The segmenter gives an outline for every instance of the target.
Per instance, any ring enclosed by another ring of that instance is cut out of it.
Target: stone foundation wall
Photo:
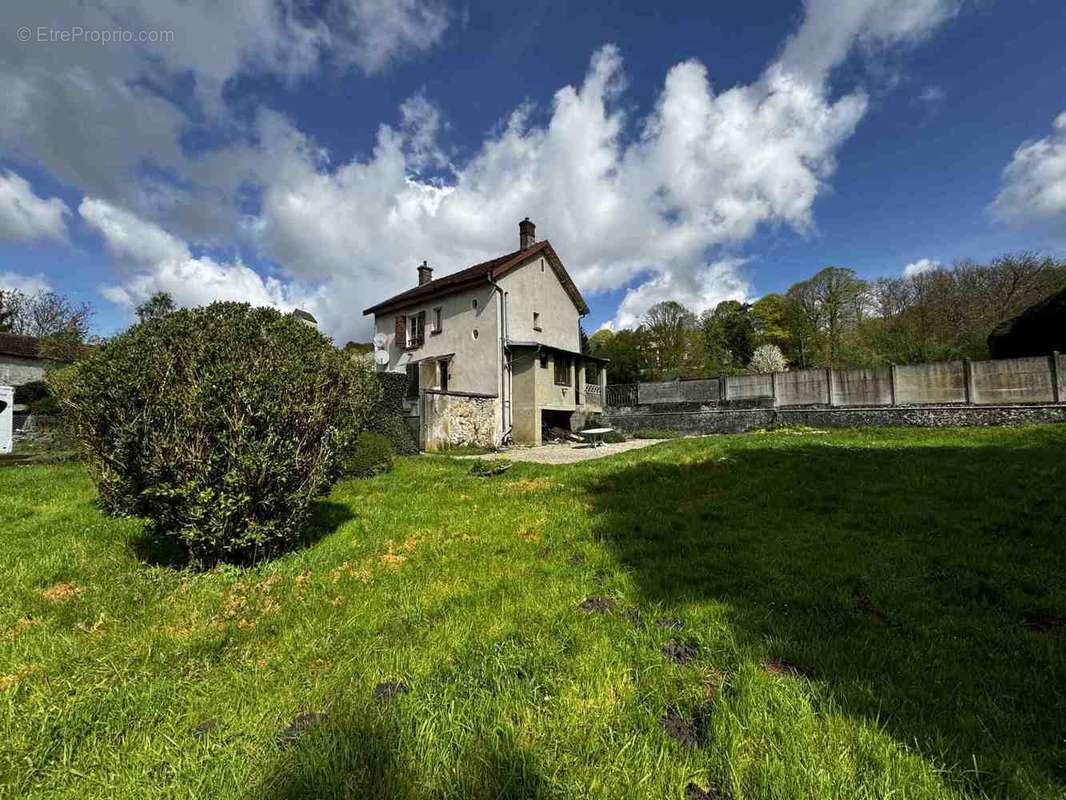
[[[448,393],[437,391],[423,391],[421,401],[422,407],[420,440],[424,450],[433,451],[452,446],[467,445],[489,447],[495,446],[499,404],[498,397],[465,393]]]
[[[622,431],[631,432],[644,428],[662,428],[692,435],[741,432],[767,427],[774,424],[810,426],[816,428],[1010,426],[1047,423],[1066,423],[1066,404],[1043,405],[868,407],[835,408],[723,409],[706,406],[697,409],[649,410],[644,407],[610,408],[606,416],[607,424]]]

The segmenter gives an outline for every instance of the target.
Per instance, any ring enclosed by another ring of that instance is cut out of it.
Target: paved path
[[[561,443],[527,447],[518,446],[501,452],[469,457],[487,460],[498,458],[505,458],[518,462],[528,462],[546,464],[566,464],[602,458],[626,451],[638,449],[658,443],[659,440],[647,439],[634,440],[617,443],[609,443],[595,448],[585,444]]]

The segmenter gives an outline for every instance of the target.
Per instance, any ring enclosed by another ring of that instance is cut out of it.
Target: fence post
[[[836,404],[834,403],[833,380],[833,372],[832,367],[827,367],[825,370],[827,386],[827,398],[828,406],[832,407]]]
[[[1060,391],[1058,369],[1058,359],[1059,355],[1058,351],[1054,351],[1050,357],[1050,370],[1053,395],[1053,402],[1058,403],[1063,401]]]
[[[973,374],[972,363],[969,358],[963,359],[964,373],[965,403],[969,404],[973,404]]]
[[[778,405],[777,394],[777,372],[771,372],[771,388],[772,404],[775,409]]]
[[[719,376],[719,392],[720,402],[724,402],[728,400],[728,391],[727,387],[726,376]]]
[[[890,395],[891,399],[890,406],[896,406],[897,402],[897,366],[893,363],[890,367]]]

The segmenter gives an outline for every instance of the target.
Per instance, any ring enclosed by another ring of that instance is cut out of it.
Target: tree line
[[[846,267],[827,267],[783,293],[770,293],[749,304],[729,299],[698,315],[677,301],[663,301],[650,308],[637,328],[614,331],[601,329],[588,338],[589,353],[610,359],[610,383],[696,378],[819,367],[851,367],[989,358],[987,338],[996,327],[1034,303],[1066,287],[1066,260],[1026,252],[1002,256],[987,263],[964,261],[912,275],[867,281]]]

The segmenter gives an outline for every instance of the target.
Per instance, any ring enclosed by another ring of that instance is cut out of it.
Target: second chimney
[[[532,246],[535,242],[535,225],[527,216],[519,223],[520,243],[520,249],[524,250]]]
[[[433,270],[428,266],[428,262],[424,260],[423,264],[418,267],[418,283],[420,286],[432,281],[432,274]]]

